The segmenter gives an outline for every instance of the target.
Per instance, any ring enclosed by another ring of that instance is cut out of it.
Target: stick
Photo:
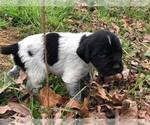
[[[47,56],[46,42],[46,34],[45,36],[46,28],[46,21],[45,12],[46,14],[45,9],[45,0],[41,0],[41,29],[43,33],[44,41],[44,47],[45,45],[44,50],[44,58],[46,69],[45,73],[46,77],[46,84],[48,87],[48,69]]]

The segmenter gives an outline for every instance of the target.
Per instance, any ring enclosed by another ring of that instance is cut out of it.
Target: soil
[[[19,31],[18,29],[14,27],[11,27],[7,29],[0,29],[0,46],[13,44],[14,43],[18,42],[20,34],[19,35]],[[11,66],[11,61],[10,56],[8,56],[0,54],[0,72],[3,71],[4,71],[10,68]]]

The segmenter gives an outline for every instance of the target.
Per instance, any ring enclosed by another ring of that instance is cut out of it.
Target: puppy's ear
[[[84,38],[82,38],[81,42],[77,50],[77,53],[79,57],[87,63],[91,62],[90,61],[90,50],[89,45],[90,43],[88,39]],[[82,36],[85,37],[87,36]]]

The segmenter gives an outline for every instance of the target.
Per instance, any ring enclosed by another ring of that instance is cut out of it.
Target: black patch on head
[[[32,57],[33,55],[34,54],[30,51],[28,51],[28,55]]]
[[[58,49],[59,41],[58,41],[60,37],[59,34],[55,33],[50,33],[46,35],[46,42],[47,56],[47,60],[49,65],[51,66],[57,62],[58,60]]]
[[[21,68],[21,69],[25,71],[26,70],[25,65],[21,60],[18,54],[19,49],[19,45],[17,44],[15,44],[15,45],[14,49],[15,47],[15,52],[13,54],[14,63]]]
[[[87,63],[91,62],[90,61],[90,51],[91,53],[90,44],[91,42],[90,41],[92,40],[88,39],[90,38],[85,35],[83,35],[80,41],[79,46],[76,52],[77,52],[78,56],[84,61]]]
[[[83,59],[86,63],[91,62],[95,67],[98,71],[100,73],[103,75],[107,76],[110,75],[114,75],[114,74],[122,72],[123,67],[122,60],[122,50],[119,39],[118,38],[116,35],[108,31],[103,30],[96,32],[91,35],[86,37],[87,38],[81,39],[81,42],[79,48],[77,49],[77,53],[81,59]],[[110,45],[108,37],[109,36],[111,41],[111,45]]]

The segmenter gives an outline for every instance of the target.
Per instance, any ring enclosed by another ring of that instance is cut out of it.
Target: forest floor
[[[87,8],[79,8],[75,10],[75,15],[70,14],[65,18],[64,18],[62,23],[69,23],[64,26],[63,27],[61,23],[57,28],[55,23],[54,25],[55,19],[50,22],[52,26],[51,30],[55,29],[61,32],[65,27],[69,27],[68,31],[73,32],[90,31],[94,31],[102,28],[107,29],[119,35],[124,53],[123,58],[125,68],[122,74],[122,77],[118,76],[113,76],[108,78],[98,77],[94,76],[94,80],[82,89],[84,93],[90,93],[84,100],[81,104],[74,100],[69,100],[65,92],[65,88],[62,83],[61,79],[50,75],[49,80],[51,89],[48,93],[46,87],[43,87],[40,91],[38,95],[34,96],[25,89],[25,82],[20,83],[18,84],[14,79],[10,78],[6,75],[6,71],[12,67],[12,63],[9,56],[0,55],[0,118],[7,119],[13,119],[13,122],[33,123],[33,118],[38,119],[53,119],[55,124],[58,125],[65,121],[61,120],[65,118],[68,123],[78,122],[73,119],[81,119],[90,118],[83,121],[85,125],[86,124],[92,124],[95,122],[100,122],[100,121],[93,121],[92,119],[97,119],[101,120],[102,125],[106,125],[110,122],[114,124],[119,124],[124,123],[129,124],[132,120],[132,125],[140,123],[146,125],[148,125],[150,121],[150,51],[150,44],[149,17],[148,19],[144,16],[137,19],[138,16],[130,16],[126,14],[122,15],[115,13],[119,11],[109,11],[110,15],[109,16],[105,13],[101,12],[98,10],[93,10],[88,17],[88,15],[81,19],[76,17],[77,15],[80,17],[82,12],[83,15],[89,11]],[[7,23],[7,25],[0,28],[0,46],[15,43],[24,37],[38,31],[38,29],[30,32],[29,33],[29,29],[35,26],[29,25],[26,29],[26,24],[23,29],[18,26],[13,26]],[[38,121],[34,121],[34,123],[39,122],[44,125],[49,120],[42,120]],[[102,15],[98,16],[99,12]],[[146,10],[143,15],[146,14]],[[108,120],[108,119],[113,119],[109,121]],[[90,18],[90,23],[88,20]],[[62,11],[66,12],[65,10]]]

